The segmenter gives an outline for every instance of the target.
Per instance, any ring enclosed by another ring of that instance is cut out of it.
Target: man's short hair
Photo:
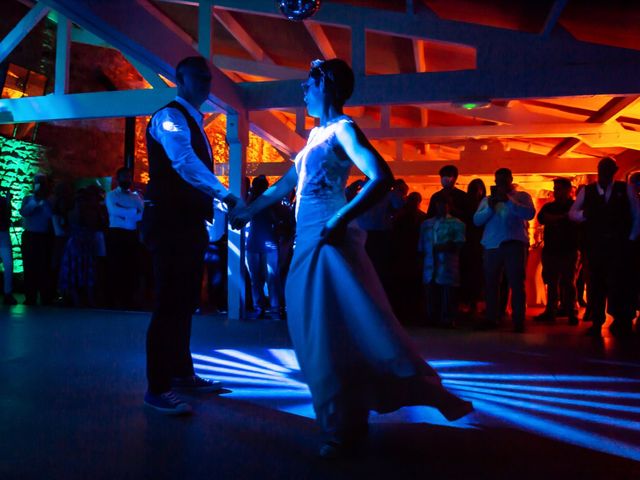
[[[458,168],[454,165],[444,165],[439,171],[439,172],[440,177],[452,177],[457,178],[459,174]]]
[[[192,56],[182,59],[176,66],[176,80],[183,75],[184,70],[191,68],[195,70],[202,70],[209,71],[209,67],[205,58],[201,56]]]
[[[562,177],[558,177],[554,179],[553,178],[553,183],[566,188],[571,188],[572,186],[571,182],[568,178]]]
[[[132,174],[132,170],[128,167],[120,167],[116,172],[116,177],[119,177],[120,175],[127,174]]]
[[[618,166],[616,160],[611,157],[604,157],[599,161],[598,166],[598,173],[608,174],[613,175],[618,171]]]
[[[510,169],[503,167],[504,168],[500,168],[495,171],[495,176],[506,176],[513,177],[512,172]]]

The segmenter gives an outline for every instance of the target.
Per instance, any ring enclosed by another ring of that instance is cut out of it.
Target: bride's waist
[[[297,197],[297,219],[298,225],[304,224],[308,225],[313,224],[323,224],[347,203],[345,197],[315,196],[303,196]]]

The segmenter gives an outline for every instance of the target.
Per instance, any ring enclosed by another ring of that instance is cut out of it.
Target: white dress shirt
[[[636,195],[632,185],[627,185],[627,196],[629,201],[632,218],[632,227],[629,239],[634,240],[640,236],[640,206]],[[585,222],[584,212],[585,188],[582,188],[578,194],[574,203],[569,212],[569,217],[572,221],[580,223]],[[596,182],[596,188],[600,196],[605,195],[605,203],[608,203],[613,189],[613,182],[607,186],[606,190],[602,188],[600,184]]]
[[[489,205],[489,197],[483,198],[473,218],[474,224],[478,226],[485,226],[481,242],[485,249],[497,249],[503,241],[516,240],[529,244],[528,221],[533,219],[535,215],[535,208],[530,195],[522,191],[512,191],[508,196],[508,201],[496,204],[493,209]]]
[[[158,111],[151,120],[150,131],[151,136],[162,145],[176,172],[187,182],[199,190],[217,199],[224,199],[229,193],[227,189],[218,179],[202,162],[194,151],[191,145],[191,133],[187,121],[182,112],[175,108],[167,107]],[[203,124],[203,114],[178,95],[175,100],[182,105],[198,124],[201,133],[204,137],[211,159],[212,155],[211,147],[204,131]]]
[[[137,192],[127,191],[123,191],[120,186],[106,194],[106,205],[109,215],[109,228],[119,228],[127,230],[136,230],[137,222],[141,221],[144,205],[143,200]]]

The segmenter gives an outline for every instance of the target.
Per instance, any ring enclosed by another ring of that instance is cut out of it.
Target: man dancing
[[[151,251],[154,271],[156,300],[147,335],[147,370],[148,388],[144,400],[146,405],[162,413],[176,415],[190,413],[191,407],[173,392],[179,389],[194,392],[211,392],[221,389],[220,382],[207,380],[195,375],[190,350],[191,320],[198,299],[204,262],[204,254],[208,241],[205,220],[211,220],[213,211],[213,199],[220,199],[232,209],[240,200],[230,193],[212,173],[213,161],[211,147],[204,132],[200,107],[210,92],[211,74],[203,57],[187,57],[176,66],[177,98],[153,115],[147,128],[147,142],[150,180],[147,188],[143,218],[143,234],[145,243]]]

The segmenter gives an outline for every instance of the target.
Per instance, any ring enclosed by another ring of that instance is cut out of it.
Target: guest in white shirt
[[[156,301],[147,335],[147,370],[148,388],[144,400],[146,405],[162,413],[175,415],[190,413],[191,407],[175,395],[174,389],[186,390],[193,393],[219,390],[222,384],[195,375],[190,351],[191,317],[198,303],[208,237],[205,222],[213,217],[213,199],[222,200],[231,208],[241,200],[229,193],[213,173],[213,160],[211,147],[203,129],[203,114],[198,110],[210,93],[211,75],[204,57],[187,57],[176,66],[177,98],[153,115],[147,129],[147,144],[150,180],[145,195],[145,208],[143,216],[143,239],[151,253],[154,268]]]
[[[637,198],[632,186],[620,181],[613,181],[618,168],[616,161],[609,157],[605,157],[598,163],[598,180],[582,189],[579,193],[569,212],[570,219],[584,224],[584,236],[586,264],[590,284],[588,306],[591,312],[592,326],[588,332],[590,336],[601,337],[601,329],[606,320],[605,305],[614,320],[610,327],[611,334],[622,336],[630,335],[636,306],[634,296],[638,272],[633,270],[633,243],[640,235],[640,215]]]
[[[515,190],[512,173],[508,168],[500,168],[495,173],[495,186],[491,188],[491,195],[482,199],[473,219],[475,226],[485,226],[481,242],[484,248],[485,289],[486,293],[486,323],[481,326],[488,329],[497,327],[499,319],[500,281],[504,271],[512,293],[511,304],[515,332],[523,332],[526,306],[525,277],[529,245],[528,222],[534,218],[536,211],[529,193]]]
[[[107,237],[107,251],[109,283],[108,289],[110,306],[117,308],[132,308],[134,304],[134,294],[136,290],[139,269],[137,263],[139,246],[138,241],[137,226],[142,217],[144,206],[143,200],[139,193],[131,190],[132,180],[132,173],[129,168],[123,167],[118,170],[116,176],[118,187],[106,194],[106,205],[109,215],[109,227]]]

